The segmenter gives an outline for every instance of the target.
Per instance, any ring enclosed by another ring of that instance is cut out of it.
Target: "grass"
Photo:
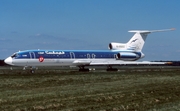
[[[74,71],[67,72],[67,71],[60,72],[52,71],[46,73],[39,71],[34,74],[19,73],[18,71],[12,72],[7,72],[10,74],[0,74],[0,110],[15,110],[19,111],[24,110],[43,110],[52,111],[56,110],[75,111],[86,111],[90,110],[101,111],[116,111],[121,110],[128,111],[168,111],[166,110],[176,111],[180,110],[180,70],[176,69],[171,69],[167,70],[156,70],[134,71],[112,72],[96,72],[82,73]]]

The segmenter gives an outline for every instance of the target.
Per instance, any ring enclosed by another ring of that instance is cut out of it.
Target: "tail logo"
[[[131,41],[131,43],[137,41],[139,39],[135,39]]]

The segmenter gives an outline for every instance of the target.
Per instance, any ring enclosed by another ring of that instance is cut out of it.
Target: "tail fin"
[[[134,32],[135,33],[133,37],[127,42],[126,47],[128,49],[137,51],[141,51],[143,47],[148,34],[152,33],[153,32],[158,32],[167,31],[176,30],[174,28],[170,29],[158,30],[151,30],[153,31],[145,30],[132,30],[128,32]]]

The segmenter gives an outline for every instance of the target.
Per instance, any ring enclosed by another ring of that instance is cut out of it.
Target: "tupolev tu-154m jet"
[[[153,31],[145,30],[134,30],[128,31],[135,33],[131,39],[126,43],[117,43],[113,42],[109,43],[109,50],[38,50],[28,50],[16,52],[11,56],[5,59],[5,63],[15,66],[33,67],[40,66],[74,66],[79,67],[79,71],[88,71],[90,70],[84,67],[88,66],[107,66],[107,71],[117,71],[118,69],[112,67],[115,66],[125,65],[132,64],[142,64],[146,65],[157,64],[166,64],[166,62],[140,62],[136,61],[146,56],[142,53],[142,49],[144,45],[147,35],[153,32],[158,32],[175,30],[173,29],[165,29],[163,30],[151,30]],[[34,72],[32,69],[32,73]]]

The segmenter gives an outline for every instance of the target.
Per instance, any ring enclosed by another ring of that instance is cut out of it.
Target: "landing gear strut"
[[[118,69],[116,68],[112,68],[112,66],[107,66],[109,67],[105,70],[108,71],[118,71]]]
[[[84,68],[84,66],[79,66],[79,72],[89,72],[89,69],[88,68]]]

